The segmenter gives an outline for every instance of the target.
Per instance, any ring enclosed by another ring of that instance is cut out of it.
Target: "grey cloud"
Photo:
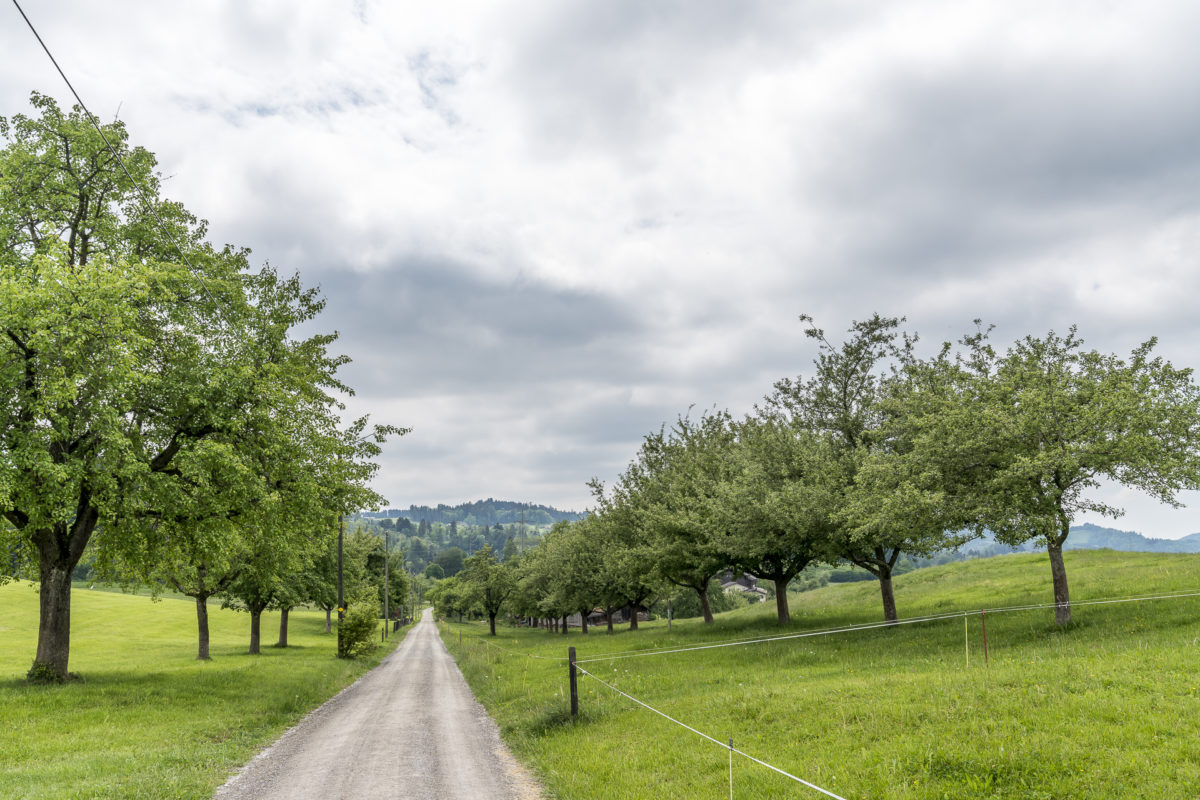
[[[1139,224],[1152,217],[1197,207],[1193,190],[1200,173],[1200,108],[1180,100],[1200,92],[1200,59],[1190,41],[1177,40],[1173,58],[1157,58],[1154,69],[1119,59],[1041,59],[1021,63],[1001,46],[934,75],[902,63],[858,100],[863,116],[828,121],[839,136],[822,176],[798,189],[839,212],[859,235],[844,249],[845,260],[862,268],[891,266],[911,271],[944,275],[967,264],[996,264],[1096,233],[1096,223]]]
[[[457,391],[487,391],[510,383],[586,380],[601,376],[607,381],[633,383],[639,376],[635,351],[644,327],[632,309],[607,297],[524,280],[497,281],[480,278],[462,266],[440,260],[405,260],[388,271],[327,273],[320,285],[329,302],[323,323],[344,330],[342,345],[369,375],[370,386],[364,390],[394,391],[418,378],[422,392]]]

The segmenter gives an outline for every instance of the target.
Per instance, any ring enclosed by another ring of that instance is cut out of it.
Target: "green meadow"
[[[37,635],[38,593],[29,583],[0,586],[0,798],[144,798],[148,800],[207,798],[243,763],[307,713],[374,666],[403,636],[402,630],[368,660],[336,660],[334,635],[325,634],[323,612],[293,611],[290,616],[288,648],[274,648],[279,614],[264,614],[262,655],[248,656],[249,616],[210,605],[211,662],[197,662],[194,602],[76,589],[73,594],[70,668],[80,679],[61,686],[30,686],[22,679],[33,658]]]
[[[579,676],[580,716],[573,721],[568,712],[566,650],[573,644],[583,668],[609,684],[714,738],[843,797],[918,800],[983,797],[1058,800],[1126,798],[1197,798],[1200,786],[1200,596],[1086,606],[1092,600],[1200,591],[1200,556],[1077,551],[1066,554],[1075,621],[1060,631],[1049,609],[1001,612],[997,608],[1051,602],[1049,566],[1045,554],[1007,556],[919,570],[896,580],[896,597],[902,618],[988,608],[986,664],[981,615],[771,642],[655,655],[645,651],[780,634],[772,603],[719,615],[715,623],[655,621],[610,635],[594,627],[587,636],[506,627],[496,639],[486,636],[486,624],[442,622],[443,637],[478,696],[499,723],[506,741],[541,777],[552,796],[572,800],[665,797],[729,797],[730,751],[635,704],[585,675]],[[840,584],[793,596],[791,634],[880,621],[881,614],[876,583]],[[734,755],[734,798],[823,797],[818,792]]]

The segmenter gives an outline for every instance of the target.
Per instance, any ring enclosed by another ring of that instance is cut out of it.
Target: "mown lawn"
[[[62,686],[30,686],[22,679],[36,648],[38,590],[25,583],[0,586],[0,798],[147,798],[209,798],[229,774],[304,715],[362,675],[400,641],[404,632],[395,635],[368,660],[336,660],[334,635],[325,635],[323,612],[291,612],[288,649],[276,648],[278,614],[264,614],[262,655],[248,656],[249,616],[210,605],[211,662],[197,662],[195,608],[191,600],[166,599],[155,602],[146,597],[76,589],[73,595],[70,670],[81,679]]]
[[[735,747],[846,798],[934,799],[983,797],[1079,800],[1107,798],[1195,798],[1200,796],[1200,596],[1121,604],[1076,606],[1072,628],[1057,630],[1050,610],[991,613],[986,618],[989,664],[984,666],[980,616],[810,638],[583,663],[594,675],[721,742],[733,737]],[[489,643],[485,625],[442,623],[443,635],[474,689],[499,723],[507,741],[559,798],[729,797],[729,752],[628,701],[586,676],[580,676],[581,718],[572,722],[567,712],[566,645],[575,645],[580,661],[615,653],[777,634],[773,604],[724,614],[709,628],[696,621],[676,622],[670,635],[658,620],[632,632],[557,635],[508,627]],[[1049,571],[1045,555],[1015,555],[916,571],[896,581],[901,617],[1051,601]],[[1074,601],[1200,590],[1200,556],[1101,552],[1066,554]],[[790,633],[880,620],[876,583],[834,585],[798,597]],[[734,758],[735,798],[823,796],[747,760]]]

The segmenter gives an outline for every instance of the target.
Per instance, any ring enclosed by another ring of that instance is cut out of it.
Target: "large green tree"
[[[125,529],[145,500],[139,487],[160,484],[202,441],[240,425],[250,386],[237,359],[246,319],[254,315],[248,292],[244,252],[215,249],[203,241],[205,225],[175,203],[161,199],[153,155],[140,148],[130,148],[121,122],[103,126],[108,139],[124,159],[128,176],[79,108],[65,114],[50,98],[34,94],[35,115],[0,120],[5,146],[0,152],[0,331],[0,503],[13,535],[37,554],[41,596],[38,641],[31,677],[64,680],[69,665],[70,575],[101,524],[107,544],[121,544]]]
[[[872,315],[868,320],[852,322],[846,340],[835,344],[807,315],[800,317],[808,326],[804,332],[819,345],[813,373],[808,377],[780,380],[768,400],[768,405],[788,418],[794,429],[825,438],[830,445],[833,462],[827,467],[837,483],[835,508],[851,505],[860,490],[860,467],[888,447],[885,410],[882,403],[897,368],[911,361],[914,340],[900,330],[904,319]],[[845,559],[871,572],[878,579],[885,620],[894,621],[898,619],[892,580],[893,572],[902,555],[913,547],[912,530],[862,524],[858,517],[835,511],[830,516],[830,557]]]
[[[702,414],[697,420],[681,416],[671,428],[646,436],[636,458],[621,476],[613,490],[632,513],[645,546],[653,550],[656,568],[665,581],[696,592],[705,623],[714,622],[708,595],[710,580],[730,563],[728,553],[721,548],[719,525],[721,517],[714,512],[723,481],[728,479],[731,467],[734,438],[731,419],[725,411]]]
[[[913,417],[915,461],[930,468],[956,472],[970,481],[970,511],[977,529],[992,529],[998,540],[1012,545],[1034,540],[1046,546],[1050,563],[1057,623],[1070,622],[1070,598],[1063,553],[1072,521],[1084,512],[1116,517],[1122,510],[1094,497],[1103,480],[1137,489],[1173,506],[1179,491],[1200,488],[1200,392],[1189,369],[1179,369],[1154,354],[1155,338],[1136,347],[1127,359],[1087,349],[1073,326],[1065,336],[1050,332],[1044,337],[1025,336],[1001,354],[989,345],[985,331],[963,339],[965,348],[947,379],[955,388],[940,395],[941,402],[924,402]]]
[[[589,484],[596,502],[585,529],[591,546],[597,548],[600,556],[597,577],[600,599],[599,604],[605,611],[607,631],[613,633],[613,613],[622,608],[628,608],[630,630],[638,629],[638,609],[649,605],[654,598],[664,594],[663,581],[656,567],[658,552],[647,539],[639,523],[637,510],[628,493],[622,490],[620,482],[609,492],[599,480],[593,479]]]
[[[780,625],[790,622],[787,588],[790,581],[813,561],[829,553],[839,487],[839,467],[826,438],[812,432],[796,428],[779,414],[764,410],[736,425],[737,445],[729,452],[733,468],[721,487],[714,510],[718,523],[717,539],[730,564],[762,580],[771,580],[775,587],[777,618]]]

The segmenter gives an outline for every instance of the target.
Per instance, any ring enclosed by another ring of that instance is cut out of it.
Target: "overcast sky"
[[[1200,213],[1200,5],[1189,2],[797,2],[597,0],[593,2],[193,2],[24,0],[23,6],[93,112],[126,121],[133,141],[157,153],[168,194],[210,221],[213,240],[252,247],[256,259],[320,285],[329,302],[321,325],[340,331],[353,412],[415,430],[387,447],[377,486],[395,507],[496,497],[584,509],[589,477],[612,480],[635,453],[641,437],[694,405],[746,412],[779,378],[805,373],[814,354],[797,317],[808,312],[831,334],[874,312],[904,316],[929,345],[967,333],[975,317],[995,324],[998,343],[1076,324],[1089,346],[1125,353],[1152,334],[1176,365],[1200,366],[1197,250]],[[66,89],[13,7],[0,10],[0,116],[26,111],[33,88],[68,102]],[[1200,497],[1176,512],[1129,492],[1107,489],[1102,496],[1130,512],[1113,526],[1169,538],[1200,531]]]

